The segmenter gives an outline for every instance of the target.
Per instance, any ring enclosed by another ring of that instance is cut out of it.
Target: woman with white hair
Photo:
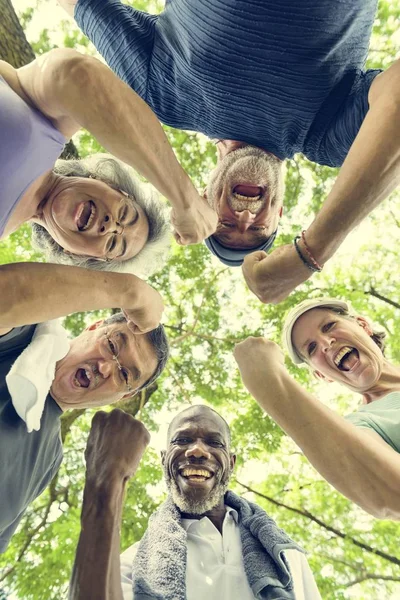
[[[169,200],[172,206],[171,218],[177,241],[182,244],[198,243],[213,232],[217,222],[216,214],[198,194],[187,175],[180,166],[156,117],[145,103],[104,65],[97,60],[68,49],[56,49],[42,56],[19,70],[0,60],[0,237],[4,238],[26,222],[33,223],[37,242],[52,261],[109,270],[137,271],[139,258],[141,272],[154,270],[160,257],[165,254],[169,236],[164,212],[158,202],[144,191],[144,187],[120,161],[135,168]],[[118,157],[94,157],[80,161],[56,162],[66,141],[81,127],[88,129],[106,149]]]
[[[366,318],[352,312],[347,302],[330,298],[303,301],[288,313],[283,328],[283,341],[294,364],[306,364],[318,378],[339,383],[351,390],[362,394],[363,405],[354,413],[344,418],[336,414],[301,387],[288,373],[284,365],[283,354],[278,345],[263,338],[249,338],[236,347],[235,354],[244,384],[260,405],[300,447],[318,472],[338,490],[376,518],[400,520],[400,368],[386,359],[384,355],[383,333],[376,333]]]

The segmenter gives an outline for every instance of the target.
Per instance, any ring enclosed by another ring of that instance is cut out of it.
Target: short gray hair
[[[166,210],[152,186],[139,181],[133,169],[119,160],[108,154],[98,154],[79,160],[57,160],[53,173],[66,177],[74,177],[91,178],[99,180],[114,188],[125,192],[130,198],[134,198],[146,215],[149,223],[149,234],[145,245],[141,251],[134,257],[125,261],[106,261],[93,257],[65,253],[60,245],[54,240],[43,226],[32,222],[32,241],[34,246],[44,253],[48,262],[78,266],[90,269],[131,273],[140,276],[148,276],[162,268],[169,250],[171,238],[168,214]]]

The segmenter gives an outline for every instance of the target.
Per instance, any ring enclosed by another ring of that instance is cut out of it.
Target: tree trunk
[[[10,0],[0,0],[0,59],[10,63],[14,68],[19,68],[31,62],[35,59],[35,55],[30,45],[27,40]]]

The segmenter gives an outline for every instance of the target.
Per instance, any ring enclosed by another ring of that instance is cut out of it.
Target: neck
[[[207,516],[210,520],[222,535],[222,529],[223,523],[225,516],[226,510],[223,497],[220,502],[217,506],[201,515],[197,515],[182,513],[182,518],[195,519],[200,519]]]
[[[400,368],[390,363],[388,360],[384,360],[382,371],[378,380],[371,388],[363,393],[364,404],[368,404],[385,396],[391,392],[400,391]]]

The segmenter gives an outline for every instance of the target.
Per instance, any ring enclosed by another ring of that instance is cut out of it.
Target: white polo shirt
[[[254,600],[254,596],[248,582],[243,563],[241,539],[238,524],[238,513],[233,509],[227,506],[227,510],[223,524],[222,535],[210,520],[206,517],[199,519],[182,519],[181,523],[187,533],[187,554],[186,587],[187,600]],[[292,549],[284,552],[290,567],[296,600],[322,600],[304,553]],[[134,600],[132,585],[132,565],[138,546],[138,542],[126,550],[121,556],[121,580],[124,600]]]

